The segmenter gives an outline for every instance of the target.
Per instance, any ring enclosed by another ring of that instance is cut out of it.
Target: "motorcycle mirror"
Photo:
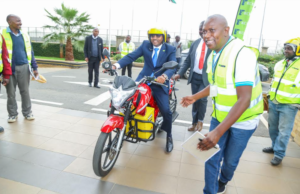
[[[110,55],[108,50],[105,48],[103,51],[103,55],[107,57],[108,59]]]
[[[178,65],[178,63],[174,61],[170,61],[165,63],[164,63],[162,67],[164,69],[173,69],[177,67]]]

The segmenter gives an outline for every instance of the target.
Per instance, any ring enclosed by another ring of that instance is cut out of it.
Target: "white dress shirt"
[[[202,38],[197,48],[195,55],[194,67],[193,71],[198,74],[202,74],[202,71],[203,69],[200,70],[199,67],[199,62],[201,55],[202,47],[204,42]],[[205,48],[205,53],[204,57],[206,57],[207,51],[207,45]],[[205,63],[205,58],[204,61]],[[204,68],[204,65],[203,66]]]

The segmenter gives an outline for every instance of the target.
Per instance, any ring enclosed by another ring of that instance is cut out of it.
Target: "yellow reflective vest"
[[[216,65],[214,72],[212,69],[213,57],[213,53],[209,56],[207,65],[208,81],[212,84],[216,85],[218,93],[216,97],[213,97],[213,111],[212,116],[216,118],[221,123],[227,116],[232,107],[234,106],[238,99],[236,90],[235,81],[235,74],[236,60],[239,53],[242,49],[250,49],[254,52],[253,48],[247,48],[241,40],[237,39],[233,39],[226,45],[220,55]],[[262,88],[259,73],[259,69],[257,64],[256,69],[255,82],[253,83],[251,100],[250,105],[246,111],[241,115],[237,122],[240,122],[250,120],[254,118],[263,112],[263,105]],[[258,57],[258,52],[255,51],[256,56]]]
[[[9,58],[11,64],[12,66],[11,60],[12,62],[13,45],[13,42],[10,33],[5,29],[3,29],[2,34],[5,40],[7,49],[8,50]],[[26,54],[27,54],[28,64],[32,65],[31,64],[32,54],[31,50],[32,51],[30,39],[29,35],[26,33],[22,32],[22,34],[25,46]]]
[[[128,54],[134,51],[135,47],[134,43],[130,42],[127,46],[127,43],[125,42],[122,43],[122,47],[121,56],[122,58]]]
[[[287,62],[286,60],[282,60],[277,63],[274,68],[274,77],[270,92],[270,99],[272,100],[276,99],[277,102],[285,104],[300,104],[300,72],[299,74],[300,66],[300,58],[299,58],[294,61],[288,66],[287,67]]]

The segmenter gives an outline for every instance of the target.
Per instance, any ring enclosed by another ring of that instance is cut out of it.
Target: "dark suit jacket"
[[[92,35],[88,36],[87,36],[85,40],[84,50],[85,58],[90,58],[92,55],[92,39],[93,39]],[[97,42],[99,54],[99,60],[101,60],[101,56],[103,60],[104,58],[104,57],[102,53],[103,51],[103,42],[101,38],[99,37],[97,37]]]
[[[188,79],[188,84],[190,83],[192,78],[194,66],[195,58],[196,51],[200,43],[201,39],[200,37],[199,39],[198,39],[192,43],[191,47],[190,47],[188,55],[179,71],[178,70],[178,75],[179,73],[180,77],[183,77],[183,75],[190,67],[190,73]],[[202,76],[203,82],[205,86],[209,85],[209,84],[206,71],[207,67],[207,59],[211,52],[210,48],[209,50],[208,48],[207,51],[205,58],[204,65],[202,72]]]
[[[153,45],[147,40],[145,40],[136,50],[131,53],[130,53],[124,57],[120,60],[118,62],[122,68],[127,65],[130,64],[138,58],[142,56],[144,57],[144,66],[142,70],[138,76],[136,80],[137,81],[141,80],[144,76],[151,76],[151,74],[159,70],[165,62],[174,61],[176,61],[175,53],[176,51],[175,47],[172,46],[167,44],[163,44],[160,50],[157,61],[156,66],[156,67],[153,66],[152,57],[153,49]],[[172,77],[176,70],[177,69],[170,69],[162,71],[161,71],[155,74],[155,78],[163,74],[167,75],[169,79]],[[162,87],[165,92],[168,93],[168,88],[164,87]],[[169,85],[168,80],[165,84]]]

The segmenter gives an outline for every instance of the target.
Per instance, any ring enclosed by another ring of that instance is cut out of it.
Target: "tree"
[[[44,36],[44,40],[43,47],[47,46],[49,42],[54,41],[59,41],[60,45],[60,57],[63,58],[63,44],[67,43],[66,44],[65,53],[65,61],[74,61],[73,48],[74,44],[74,48],[80,51],[83,51],[84,41],[84,37],[90,33],[93,28],[91,25],[86,24],[89,20],[90,15],[86,14],[85,12],[81,14],[78,13],[78,10],[72,8],[66,7],[62,2],[61,9],[54,9],[56,15],[53,15],[45,9],[47,13],[47,17],[51,19],[55,24],[54,26],[47,25],[43,27],[52,31],[52,32]],[[73,41],[73,46],[72,44]]]

